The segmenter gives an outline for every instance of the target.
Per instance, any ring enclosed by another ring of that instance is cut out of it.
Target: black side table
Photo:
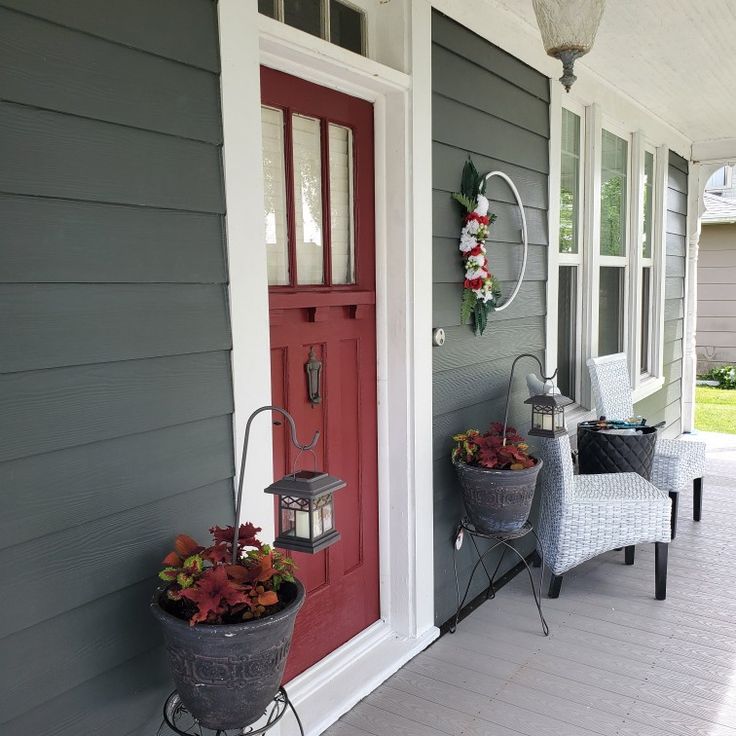
[[[489,587],[486,592],[487,600],[495,597],[496,590],[494,586],[495,578],[501,565],[507,550],[511,550],[521,561],[526,568],[529,578],[534,601],[538,612],[544,636],[549,636],[549,628],[542,611],[541,594],[544,567],[540,552],[538,553],[540,564],[539,586],[535,587],[532,571],[526,559],[510,542],[524,537],[529,534],[533,534],[537,542],[537,550],[542,550],[538,538],[531,523],[527,521],[517,532],[489,534],[478,531],[465,517],[458,526],[455,541],[461,533],[468,535],[473,545],[478,559],[473,567],[464,593],[461,600],[460,593],[460,586],[457,565],[458,545],[454,546],[453,562],[456,592],[457,608],[454,620],[449,629],[450,633],[455,633],[459,620],[460,613],[467,600],[473,579],[481,565],[489,581]],[[485,563],[484,557],[494,550],[503,545],[502,554],[493,573],[489,573]],[[485,552],[481,553],[477,543],[476,538],[488,539],[494,542]]]

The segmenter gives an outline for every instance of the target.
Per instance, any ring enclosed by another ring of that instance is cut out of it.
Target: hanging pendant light
[[[532,0],[543,43],[547,54],[560,60],[563,65],[563,74],[560,80],[568,93],[576,78],[573,72],[574,61],[591,50],[605,6],[605,0]]]

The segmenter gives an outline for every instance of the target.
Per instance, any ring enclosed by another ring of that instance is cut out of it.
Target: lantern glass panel
[[[321,513],[321,509],[315,508],[312,512],[312,520],[313,538],[317,538],[323,534],[323,526]]]
[[[295,511],[292,509],[282,507],[281,512],[281,527],[280,534],[284,536],[293,536],[296,532],[296,522]]]
[[[305,510],[296,511],[296,536],[303,539],[310,539],[310,516],[309,511]]]
[[[565,429],[565,424],[564,409],[561,407],[556,407],[555,412],[555,430]]]
[[[323,528],[325,532],[329,531],[333,529],[333,509],[332,496],[331,494],[326,499],[326,503],[322,506],[321,511],[322,514]]]

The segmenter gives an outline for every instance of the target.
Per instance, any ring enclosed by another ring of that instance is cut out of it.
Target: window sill
[[[577,425],[579,422],[588,421],[595,419],[595,412],[579,404],[573,404],[565,410],[566,425],[568,430],[568,434],[573,435],[577,432]]]
[[[658,377],[652,377],[650,376],[641,381],[637,389],[632,392],[632,401],[635,404],[660,390],[664,385],[664,376]]]

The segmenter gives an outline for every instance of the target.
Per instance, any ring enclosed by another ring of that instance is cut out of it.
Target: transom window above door
[[[343,286],[356,284],[354,153],[353,131],[350,127],[322,118],[264,105],[262,111],[265,235],[267,252],[268,280],[270,286]]]

